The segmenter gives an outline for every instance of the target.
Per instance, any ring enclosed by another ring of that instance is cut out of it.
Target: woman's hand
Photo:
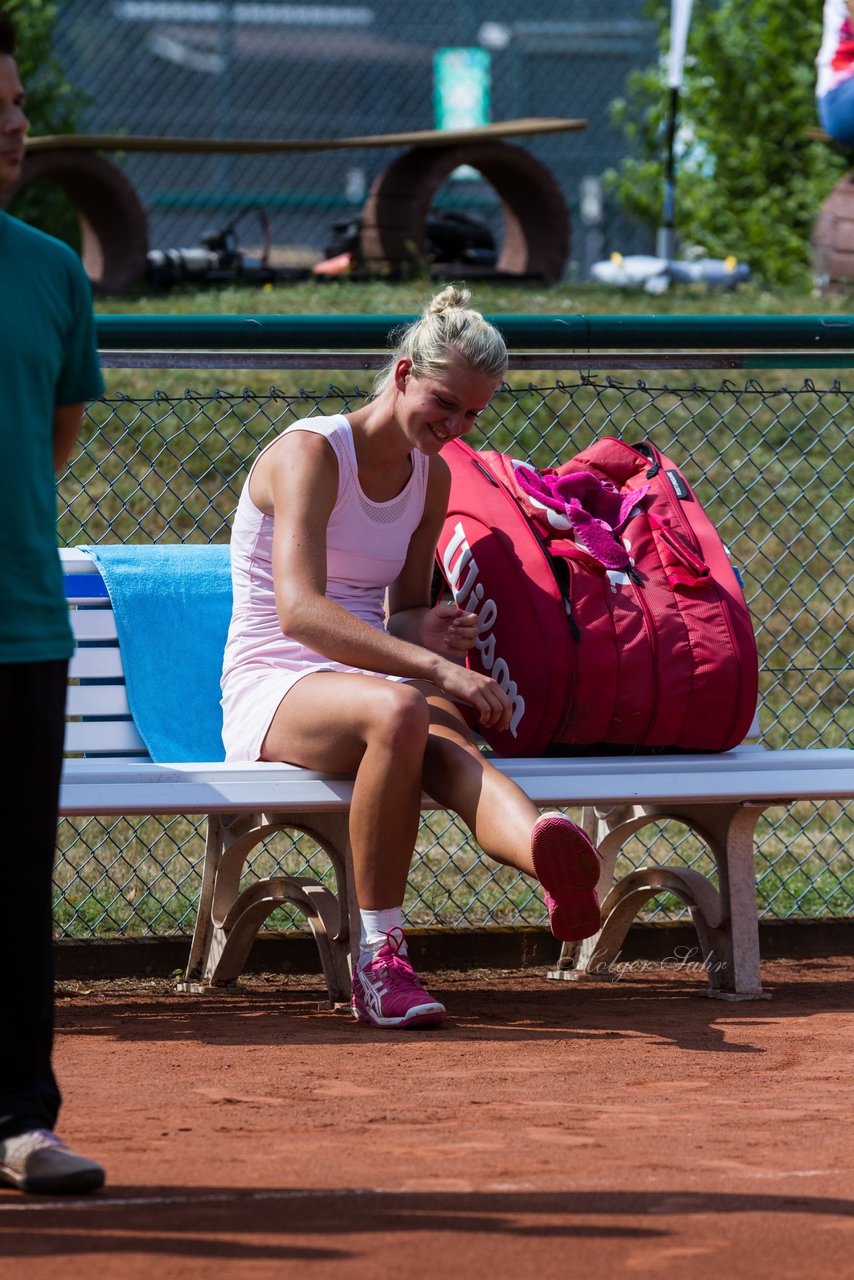
[[[510,723],[513,707],[508,695],[492,677],[457,664],[453,661],[441,662],[439,669],[433,676],[434,683],[453,700],[472,706],[478,721],[481,725],[502,731],[507,729]]]
[[[461,661],[474,645],[478,634],[476,614],[466,612],[452,602],[439,602],[424,614],[421,622],[423,646],[436,654],[457,661]]]

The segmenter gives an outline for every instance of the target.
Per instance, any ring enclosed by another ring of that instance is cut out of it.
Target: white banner
[[[670,42],[668,69],[668,84],[670,88],[679,88],[681,84],[687,39],[692,7],[692,0],[672,0]]]

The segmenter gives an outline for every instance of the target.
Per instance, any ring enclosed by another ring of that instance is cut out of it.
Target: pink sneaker
[[[596,888],[602,865],[599,853],[584,831],[563,815],[556,813],[543,813],[533,827],[531,847],[534,868],[543,888],[553,936],[562,941],[577,941],[596,934],[601,926],[600,908]]]
[[[365,967],[356,967],[352,983],[352,1008],[357,1019],[380,1028],[404,1028],[433,1025],[442,1021],[446,1015],[445,1007],[430,996],[421,984],[406,956],[399,953],[404,941],[403,931],[395,927],[386,935],[387,942]]]

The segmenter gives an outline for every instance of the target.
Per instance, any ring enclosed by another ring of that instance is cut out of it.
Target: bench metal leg
[[[232,983],[240,976],[257,933],[273,910],[287,902],[305,913],[317,945],[331,1003],[349,1003],[351,974],[350,965],[351,861],[350,857],[347,814],[290,814],[285,815],[267,814],[241,815],[232,818],[216,815],[209,817],[201,896],[187,970],[178,990],[200,992]],[[305,833],[326,852],[335,870],[337,894],[311,878],[282,875],[259,880],[240,892],[240,880],[247,858],[262,841],[285,830]]]
[[[762,998],[755,878],[753,858],[755,825],[764,807],[735,804],[677,804],[665,806],[637,805],[584,809],[584,826],[602,854],[604,865],[599,885],[603,924],[598,934],[581,942],[564,944],[553,977],[604,976],[618,959],[628,928],[645,902],[663,891],[673,892],[688,905],[699,940],[699,958],[681,957],[683,968],[702,966],[709,981],[702,994],[728,1000]],[[622,843],[641,828],[661,819],[674,819],[689,827],[707,843],[717,865],[719,889],[697,871],[677,866],[641,868],[614,883],[615,865]],[[680,964],[680,957],[673,957],[673,965]]]

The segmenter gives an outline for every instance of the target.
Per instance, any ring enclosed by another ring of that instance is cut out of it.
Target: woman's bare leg
[[[402,904],[420,819],[423,762],[429,727],[429,709],[423,694],[411,685],[367,675],[317,671],[302,678],[281,701],[263,744],[262,757],[335,773],[355,773],[349,825],[356,895],[361,915],[361,936],[358,960],[353,971],[352,1008],[357,1019],[383,1029],[434,1025],[445,1018],[445,1007],[425,990],[407,959],[403,930]]]
[[[535,874],[531,852],[531,835],[540,811],[517,784],[493,767],[478,748],[476,740],[456,706],[437,690],[426,684],[419,684],[430,706],[430,729],[424,764],[424,789],[441,805],[458,814],[469,827],[481,848],[497,861],[531,875]]]
[[[564,941],[579,940],[597,933],[601,922],[596,886],[601,870],[601,858],[584,832],[562,815],[542,815],[522,790],[484,758],[457,708],[438,692],[432,694],[429,686],[421,686],[431,707],[431,726],[425,757],[424,788],[439,804],[456,812],[464,820],[485,852],[496,860],[538,878],[543,888],[553,935]]]
[[[422,769],[430,716],[423,695],[410,685],[367,675],[317,671],[302,678],[281,700],[262,747],[262,759],[284,761],[313,769],[356,774],[350,816],[350,833],[357,898],[362,910],[380,910],[401,905],[419,825]]]

